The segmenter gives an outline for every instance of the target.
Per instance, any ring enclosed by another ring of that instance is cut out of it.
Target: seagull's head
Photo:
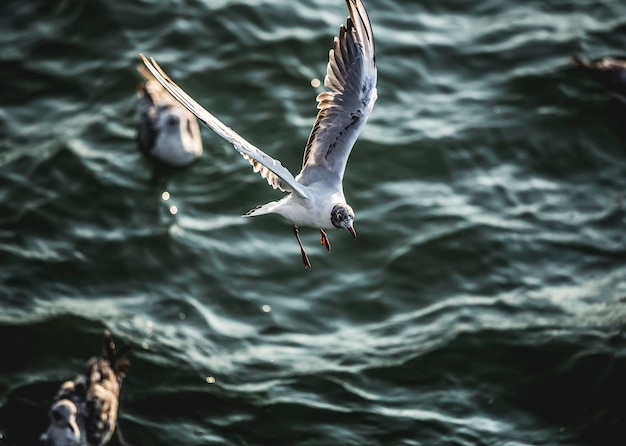
[[[353,227],[354,219],[355,217],[354,212],[350,206],[346,204],[336,204],[333,208],[331,212],[331,222],[335,227],[340,229],[344,228],[350,232],[355,239],[356,237],[356,233]]]
[[[53,404],[49,413],[51,423],[43,437],[46,438],[47,444],[62,445],[80,445],[81,435],[77,422],[77,406],[71,401],[66,399],[62,399]]]
[[[198,124],[194,117],[181,109],[170,106],[160,106],[158,115],[155,124],[157,134],[152,153],[159,158],[164,159],[173,164],[185,164],[202,154],[202,144],[200,136]]]

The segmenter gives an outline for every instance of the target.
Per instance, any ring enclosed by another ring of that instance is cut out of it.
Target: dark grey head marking
[[[331,222],[337,229],[346,228],[346,225],[350,226],[352,221],[354,220],[354,213],[352,209],[347,205],[339,204],[334,206],[331,212]]]

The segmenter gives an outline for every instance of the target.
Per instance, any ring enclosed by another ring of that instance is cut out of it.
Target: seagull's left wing
[[[346,0],[349,12],[346,26],[341,25],[339,37],[335,37],[333,47],[330,51],[327,72],[324,82],[327,91],[320,93],[317,97],[319,111],[305,149],[302,170],[297,179],[304,184],[309,184],[319,178],[321,169],[326,172],[321,174],[327,177],[329,171],[338,182],[342,180],[349,155],[355,142],[371,111],[377,98],[376,82],[377,78],[374,41],[370,21],[361,0]]]
[[[212,129],[217,134],[232,144],[241,155],[250,162],[255,172],[259,172],[268,182],[273,187],[286,192],[292,192],[308,200],[308,194],[305,187],[297,182],[289,171],[277,160],[271,157],[250,143],[230,128],[225,125],[188,95],[167,76],[152,57],[149,61],[143,54],[139,54],[145,65],[159,83],[178,101],[201,121]]]

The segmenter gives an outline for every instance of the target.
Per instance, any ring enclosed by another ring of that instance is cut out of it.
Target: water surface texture
[[[132,366],[122,387],[119,423],[129,445],[624,445],[626,428],[626,111],[571,64],[570,55],[626,57],[626,3],[619,1],[444,1],[366,0],[378,47],[379,99],[349,161],[343,188],[356,214],[357,240],[344,231],[329,233],[334,252],[326,253],[315,230],[300,231],[314,268],[305,272],[291,227],[278,217],[240,218],[254,206],[280,198],[229,145],[203,127],[205,155],[191,168],[173,171],[155,168],[138,153],[135,137],[139,51],[154,57],[179,85],[231,127],[296,173],[316,111],[314,79],[324,77],[329,47],[348,13],[343,0],[127,0],[3,0],[0,6],[0,340],[0,445],[33,445],[47,422],[47,408],[61,381],[74,377],[91,355],[99,352],[103,329],[110,328],[119,344],[130,344]]]

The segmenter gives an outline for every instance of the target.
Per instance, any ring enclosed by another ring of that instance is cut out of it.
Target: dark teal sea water
[[[3,0],[0,4],[0,442],[0,446],[33,445],[47,422],[47,410],[59,383],[78,374],[87,358],[99,352],[103,329],[109,327],[120,344],[132,344],[131,367],[122,389],[119,424],[130,445],[624,445],[626,434],[626,110],[570,64],[570,54],[626,56],[626,3],[619,1],[453,1],[365,0],[377,41],[380,99],[351,156],[343,185],[356,214],[357,241],[344,232],[329,233],[334,251],[327,255],[313,229],[301,232],[314,268],[305,272],[289,225],[275,217],[241,218],[241,213],[279,197],[230,146],[203,128],[205,155],[189,169],[156,173],[137,151],[135,121],[138,52],[153,56],[184,89],[238,132],[297,172],[316,109],[311,79],[323,77],[330,45],[347,13],[342,0],[127,0]]]

